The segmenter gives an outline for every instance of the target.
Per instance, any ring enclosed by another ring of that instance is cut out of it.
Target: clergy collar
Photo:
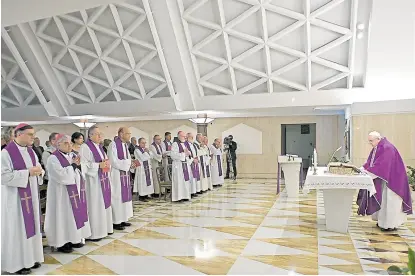
[[[23,146],[18,143],[16,143],[18,142],[14,140],[14,142],[18,147],[22,148],[26,148],[29,146]]]
[[[66,153],[58,149],[59,152],[64,155],[69,155],[71,153]]]

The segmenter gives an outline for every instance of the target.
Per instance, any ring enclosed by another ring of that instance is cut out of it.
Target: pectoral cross
[[[80,194],[80,198],[81,202],[84,202],[86,200],[82,200],[82,195],[86,194],[85,193],[85,185],[83,189],[81,185]]]
[[[130,175],[127,174],[120,176],[124,179],[123,183],[125,187],[128,187],[129,186],[128,179],[129,181],[129,176]]]
[[[73,199],[75,204],[75,208],[78,209],[78,207],[76,199],[76,197],[79,195],[77,194],[73,191],[72,190],[72,195],[69,197]]]
[[[33,198],[31,196],[27,196],[27,192],[24,192],[24,198],[21,198],[21,202],[22,201],[24,200],[26,205],[27,213],[30,214],[29,201],[29,199]]]

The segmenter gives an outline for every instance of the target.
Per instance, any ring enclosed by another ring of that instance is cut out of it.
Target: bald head
[[[122,141],[122,142],[126,143],[130,141],[131,137],[131,133],[129,129],[130,128],[124,127],[120,127],[118,131],[118,136]]]
[[[179,131],[177,135],[178,139],[182,142],[185,142],[186,138],[186,136],[185,132],[181,131]]]
[[[368,138],[369,143],[373,148],[376,147],[382,138],[381,134],[380,133],[376,131],[373,131],[369,133]]]

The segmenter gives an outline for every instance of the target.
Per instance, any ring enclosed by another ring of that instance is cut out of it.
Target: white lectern
[[[285,183],[285,187],[287,191],[288,197],[292,198],[297,196],[298,198],[300,185],[302,184],[302,158],[295,156],[278,156],[278,164],[277,195],[280,191],[280,179],[281,169],[284,173]]]

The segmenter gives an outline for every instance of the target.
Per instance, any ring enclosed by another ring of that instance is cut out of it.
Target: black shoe
[[[224,179],[227,180],[225,179],[229,179],[229,176],[226,176]]]
[[[41,263],[39,262],[35,262],[35,264],[30,268],[32,269],[36,269],[41,267]]]
[[[113,227],[113,229],[117,230],[121,230],[120,231],[125,229],[125,227],[120,224],[114,224]]]
[[[122,226],[126,227],[131,226],[131,223],[127,222],[122,222],[121,225]]]
[[[113,233],[108,233],[108,235],[113,235]]]
[[[15,274],[22,275],[27,275],[31,273],[31,269],[25,268],[24,268],[16,272],[15,273]]]
[[[72,248],[81,248],[85,245],[82,243],[77,243],[75,244],[71,243]]]
[[[64,253],[71,253],[73,252],[73,248],[69,245],[71,244],[65,244],[64,246],[57,248],[58,251]]]

